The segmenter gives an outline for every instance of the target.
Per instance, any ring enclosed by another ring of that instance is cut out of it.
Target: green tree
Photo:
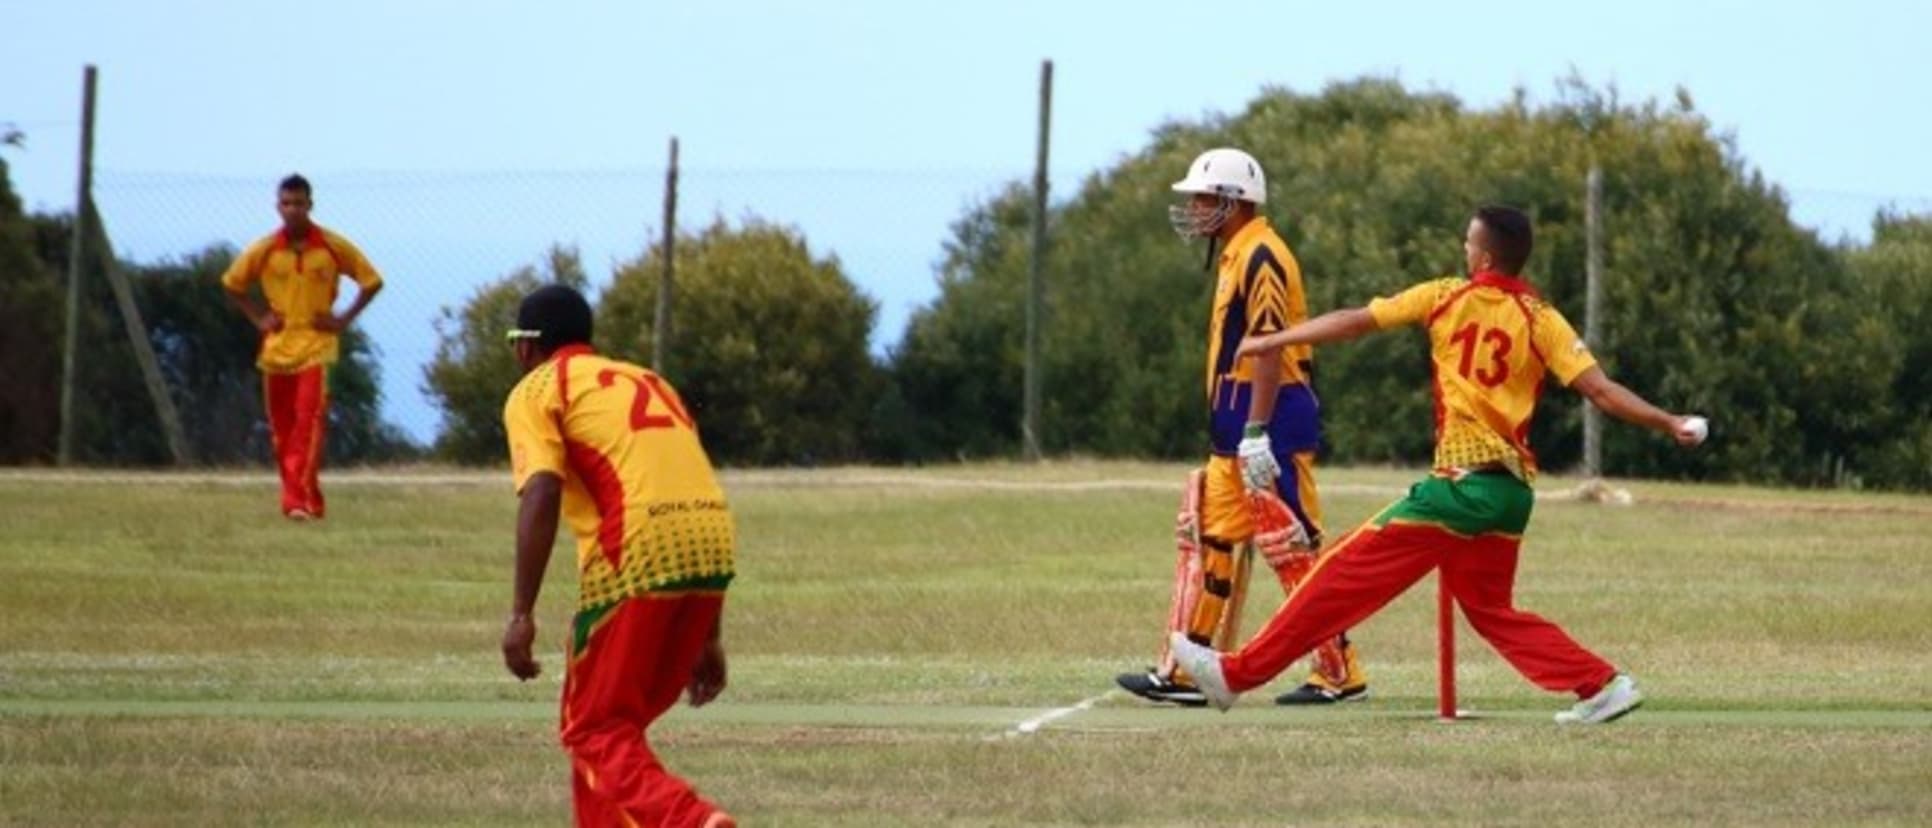
[[[1847,251],[1849,265],[1857,280],[1858,307],[1871,312],[1860,315],[1849,333],[1863,339],[1882,340],[1874,347],[1891,358],[1856,367],[1871,372],[1885,388],[1877,393],[1891,402],[1875,424],[1873,440],[1853,447],[1853,465],[1875,485],[1923,490],[1932,489],[1932,215],[1908,216],[1884,212],[1874,222],[1872,244]]]
[[[218,244],[180,260],[150,265],[118,262],[141,313],[162,377],[181,418],[191,452],[200,463],[236,463],[271,457],[261,403],[260,380],[252,364],[258,341],[254,329],[230,308],[218,282],[235,252]],[[59,394],[65,308],[64,276],[71,254],[72,216],[26,216],[34,266],[25,268],[9,257],[9,244],[0,240],[0,291],[7,295],[0,316],[7,329],[4,356],[8,377],[21,379],[0,393],[0,419],[9,463],[53,461],[59,425]],[[74,416],[75,461],[102,465],[162,465],[173,461],[106,275],[101,245],[95,244],[82,270],[83,288],[79,307]],[[352,328],[342,339],[342,358],[331,373],[331,408],[327,453],[332,462],[377,462],[413,456],[415,448],[400,430],[379,418],[379,363],[365,334]],[[0,200],[0,229],[22,225],[5,217],[10,190]]]
[[[425,388],[443,414],[443,425],[433,449],[437,457],[466,464],[486,464],[502,462],[507,444],[501,417],[505,396],[523,374],[503,334],[515,326],[517,309],[523,297],[545,284],[558,283],[585,291],[588,281],[577,250],[557,245],[549,250],[541,267],[526,266],[478,288],[460,309],[443,308],[434,326],[439,341],[433,360],[424,369]]]
[[[681,234],[675,245],[674,323],[666,372],[698,420],[708,450],[718,461],[745,464],[834,462],[858,458],[884,382],[866,347],[878,307],[849,280],[836,257],[813,258],[804,238],[793,229],[751,218],[734,228],[720,218],[696,235]],[[663,250],[655,245],[638,260],[620,268],[599,303],[598,345],[610,353],[650,365]]]
[[[12,190],[6,160],[0,157],[0,374],[7,380],[0,384],[0,464],[45,463],[54,460],[58,435],[58,390],[64,279],[39,257],[37,224],[23,212],[20,201]]]
[[[1605,170],[1606,316],[1599,355],[1612,373],[1668,406],[1714,414],[1718,434],[1705,452],[1682,453],[1654,434],[1617,426],[1606,431],[1606,465],[1612,473],[1828,483],[1864,463],[1851,448],[1877,437],[1889,393],[1870,378],[1894,376],[1882,326],[1870,322],[1841,255],[1791,223],[1783,194],[1748,168],[1728,138],[1715,133],[1686,96],[1631,105],[1573,78],[1559,83],[1554,101],[1531,107],[1525,94],[1492,109],[1471,110],[1447,95],[1409,92],[1393,81],[1370,79],[1332,85],[1316,96],[1268,89],[1238,114],[1162,126],[1143,150],[1096,174],[1051,213],[1044,443],[1053,450],[1188,457],[1204,448],[1200,391],[1211,280],[1199,247],[1183,247],[1164,228],[1169,185],[1197,152],[1218,145],[1243,146],[1262,160],[1270,176],[1269,215],[1301,262],[1312,313],[1352,304],[1461,268],[1460,233],[1475,205],[1495,201],[1523,207],[1536,219],[1538,240],[1528,275],[1549,300],[1582,325],[1584,178],[1593,164]],[[1028,230],[1025,193],[1016,186],[955,223],[935,303],[917,313],[893,356],[896,386],[921,431],[921,454],[1013,452]],[[1315,360],[1331,459],[1343,462],[1427,462],[1431,435],[1424,340],[1411,333],[1322,348]],[[1579,458],[1578,399],[1567,393],[1549,393],[1531,438],[1547,468],[1563,468]]]
[[[221,464],[256,462],[273,457],[262,401],[261,377],[253,362],[260,338],[256,330],[227,301],[218,282],[236,254],[228,245],[214,245],[174,262],[122,267],[127,271],[166,384],[174,398],[190,448],[199,462]],[[414,458],[420,451],[401,430],[380,418],[380,360],[372,342],[358,326],[342,333],[339,362],[329,370],[330,400],[325,450],[329,463],[379,463]],[[137,430],[121,452],[160,463],[167,453],[158,428]],[[117,391],[127,404],[113,415],[117,422],[153,421],[151,404],[143,386]],[[131,369],[112,381],[119,387],[141,379]],[[127,347],[124,340],[112,340],[117,349]],[[132,368],[131,348],[127,348],[127,368]]]
[[[954,225],[938,275],[940,299],[914,313],[901,343],[889,354],[893,403],[900,411],[889,420],[902,424],[899,454],[913,459],[946,455],[983,456],[1011,451],[1019,439],[1023,349],[1024,281],[992,275],[1021,272],[1025,266],[1024,235],[1030,213],[1030,195],[1016,184]],[[933,412],[947,412],[947,416],[927,416]]]

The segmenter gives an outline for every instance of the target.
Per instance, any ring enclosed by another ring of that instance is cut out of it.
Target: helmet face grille
[[[1215,235],[1233,212],[1235,196],[1220,192],[1216,205],[1211,209],[1206,210],[1196,209],[1190,201],[1168,207],[1170,224],[1182,239],[1190,241]]]

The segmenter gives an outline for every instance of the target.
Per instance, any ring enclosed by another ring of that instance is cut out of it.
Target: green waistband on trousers
[[[589,638],[599,622],[626,599],[620,599],[582,608],[573,616],[573,633],[571,639],[571,656],[579,654],[587,647]],[[680,579],[648,591],[652,593],[703,592],[723,592],[734,578],[733,574],[718,575]]]
[[[1526,484],[1508,473],[1469,473],[1459,477],[1432,476],[1414,484],[1405,497],[1386,508],[1370,522],[1379,527],[1391,522],[1435,524],[1462,535],[1493,533],[1520,535],[1527,525],[1534,505],[1534,491]]]

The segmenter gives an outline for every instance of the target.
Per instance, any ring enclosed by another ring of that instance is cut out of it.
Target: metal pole
[[[1025,356],[1022,434],[1024,457],[1031,462],[1041,458],[1040,438],[1041,382],[1040,334],[1043,299],[1043,272],[1047,240],[1046,215],[1048,199],[1048,179],[1047,174],[1050,131],[1051,96],[1053,63],[1045,59],[1042,63],[1039,99],[1039,119],[1035,178],[1034,182],[1035,198],[1032,232],[1032,247],[1025,320]]]
[[[57,464],[64,467],[72,464],[74,444],[74,400],[82,278],[87,249],[86,223],[90,204],[96,81],[96,66],[85,65],[82,111],[82,126],[77,189],[68,271],[65,339],[62,362],[62,384],[60,394],[60,423],[57,452]]]
[[[1584,337],[1586,344],[1594,350],[1602,344],[1601,321],[1601,251],[1602,243],[1600,207],[1601,187],[1601,172],[1594,164],[1587,174],[1585,215],[1586,227],[1586,287]],[[1594,480],[1602,476],[1602,421],[1600,412],[1591,404],[1583,405],[1583,471],[1587,478]]]
[[[669,165],[667,169],[664,201],[662,251],[662,264],[653,329],[652,358],[653,370],[662,375],[667,369],[667,351],[671,340],[670,331],[672,323],[671,310],[673,297],[675,222],[677,191],[679,145],[674,135],[669,142]]]

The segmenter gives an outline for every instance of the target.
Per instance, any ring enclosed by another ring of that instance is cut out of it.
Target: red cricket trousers
[[[315,518],[323,518],[325,505],[319,482],[319,477],[328,410],[327,367],[318,364],[291,374],[269,373],[263,376],[265,407],[282,486],[281,512],[289,516],[299,510]]]
[[[646,728],[674,705],[691,681],[695,667],[722,610],[723,592],[652,593],[626,598],[599,616],[579,615],[570,650],[562,702],[561,742],[572,759],[574,815],[578,826],[701,826],[717,808],[663,766],[646,741]]]
[[[1615,675],[1615,667],[1579,645],[1553,622],[1513,607],[1513,589],[1519,554],[1519,540],[1513,536],[1492,534],[1464,537],[1439,526],[1391,522],[1359,528],[1326,554],[1261,631],[1239,650],[1221,658],[1229,689],[1242,692],[1264,684],[1318,644],[1358,625],[1437,567],[1472,627],[1521,674],[1544,690],[1576,693],[1581,698],[1593,694]]]

